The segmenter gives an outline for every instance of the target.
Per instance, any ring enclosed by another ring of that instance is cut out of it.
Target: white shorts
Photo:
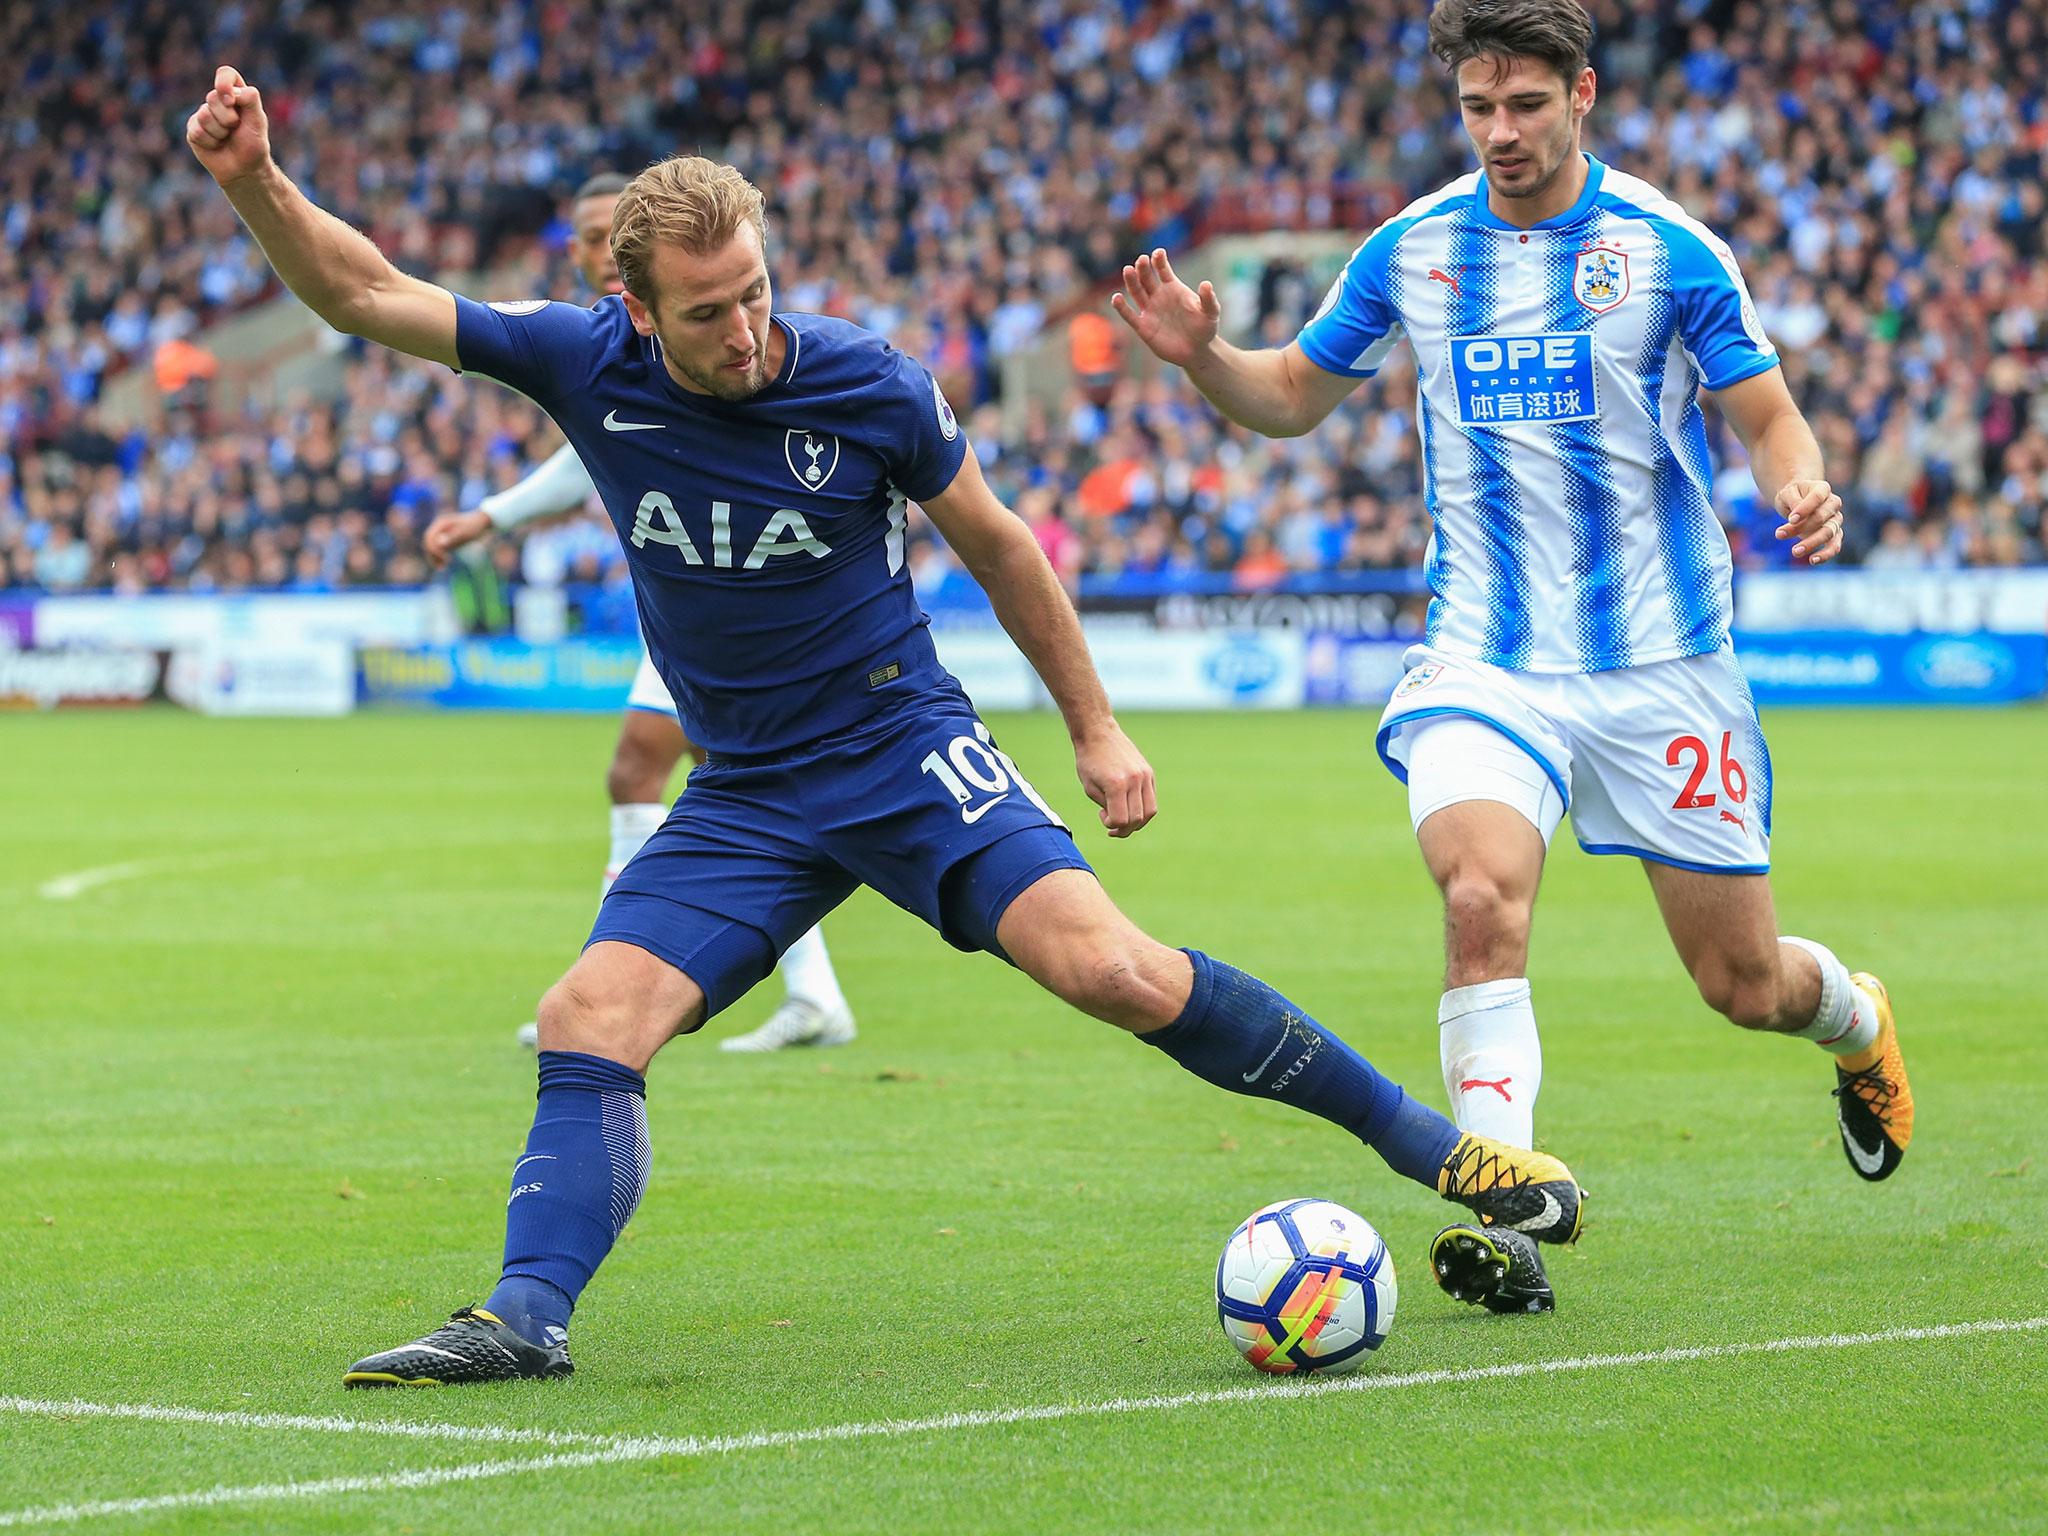
[[[665,714],[673,718],[677,716],[677,711],[671,694],[643,646],[642,656],[626,704],[627,709]]]
[[[1388,766],[1409,788],[1413,824],[1449,804],[1481,798],[1521,809],[1547,840],[1568,808],[1577,840],[1590,853],[1628,855],[1682,868],[1721,873],[1762,873],[1768,870],[1772,785],[1769,755],[1750,693],[1729,645],[1717,652],[1595,673],[1549,674],[1518,672],[1417,645],[1406,654],[1407,672],[1381,718],[1375,745]],[[1517,760],[1486,750],[1463,722],[1479,722],[1510,742],[1540,771],[1542,783]],[[1455,723],[1427,750],[1419,746],[1434,722]]]

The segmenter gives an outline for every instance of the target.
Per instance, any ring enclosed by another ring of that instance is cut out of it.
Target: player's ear
[[[652,336],[656,333],[650,309],[628,289],[621,292],[630,319],[637,333],[643,336]]]
[[[1589,113],[1597,94],[1597,76],[1589,65],[1581,73],[1573,89],[1572,102],[1575,114],[1581,119]]]

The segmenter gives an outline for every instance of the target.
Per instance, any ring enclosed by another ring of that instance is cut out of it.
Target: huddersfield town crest
[[[1623,252],[1602,246],[1594,246],[1580,253],[1575,264],[1574,295],[1581,304],[1596,313],[1602,313],[1617,306],[1627,297],[1629,290],[1628,256]]]
[[[1391,696],[1396,700],[1410,696],[1435,682],[1444,672],[1443,664],[1435,662],[1425,662],[1408,672]]]
[[[835,435],[794,428],[785,433],[785,459],[799,484],[812,491],[820,489],[829,481],[839,462],[840,452],[839,440]]]

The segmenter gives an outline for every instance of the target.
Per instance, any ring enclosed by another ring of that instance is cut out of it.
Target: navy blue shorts
[[[670,815],[622,871],[606,895],[588,942],[620,941],[648,950],[690,976],[705,993],[707,1018],[735,1002],[772,970],[783,951],[863,883],[936,928],[954,947],[1002,954],[994,930],[1012,900],[1040,877],[1060,869],[1090,869],[1065,826],[995,743],[964,692],[930,690],[845,733],[765,757],[716,757],[694,770]]]

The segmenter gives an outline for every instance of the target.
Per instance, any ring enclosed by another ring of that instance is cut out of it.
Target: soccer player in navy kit
[[[615,751],[605,777],[610,805],[610,848],[602,886],[608,888],[666,817],[670,804],[665,788],[685,751],[701,764],[704,750],[684,736],[672,695],[642,643],[641,661],[626,701]],[[779,963],[786,990],[785,1000],[757,1029],[720,1041],[725,1051],[754,1053],[806,1045],[843,1045],[856,1037],[854,1018],[838,981],[821,929],[814,928],[785,947]],[[454,551],[493,530],[582,509],[597,492],[595,483],[572,447],[564,446],[515,486],[484,499],[476,510],[437,515],[422,536],[427,554],[439,564]],[[616,202],[630,178],[606,172],[583,183],[571,203],[575,264],[593,296],[623,292],[609,238]],[[537,1023],[522,1024],[518,1039],[529,1048],[537,1048]]]
[[[533,1128],[513,1171],[504,1260],[495,1290],[423,1338],[358,1362],[343,1378],[352,1387],[568,1375],[567,1329],[574,1302],[636,1208],[648,1175],[644,1070],[668,1039],[694,1030],[772,970],[779,950],[864,882],[921,917],[957,947],[995,952],[1076,1007],[1129,1031],[1220,1088],[1294,1104],[1348,1129],[1398,1171],[1481,1215],[1549,1242],[1578,1232],[1582,1193],[1560,1160],[1462,1133],[1267,985],[1218,961],[1151,940],[1113,906],[1063,825],[995,741],[935,654],[904,563],[905,498],[916,499],[979,582],[1064,715],[1080,780],[1113,837],[1138,832],[1156,812],[1152,771],[1113,718],[1071,607],[1029,529],[994,497],[931,374],[872,334],[833,318],[771,314],[761,195],[732,168],[682,156],[647,169],[619,197],[611,239],[627,292],[586,309],[544,301],[481,305],[399,272],[365,238],[309,203],[271,160],[259,94],[224,66],[186,135],[289,287],[338,329],[513,385],[547,408],[590,471],[629,555],[644,635],[707,766],[605,898],[587,947],[539,1008],[539,1090]]]

